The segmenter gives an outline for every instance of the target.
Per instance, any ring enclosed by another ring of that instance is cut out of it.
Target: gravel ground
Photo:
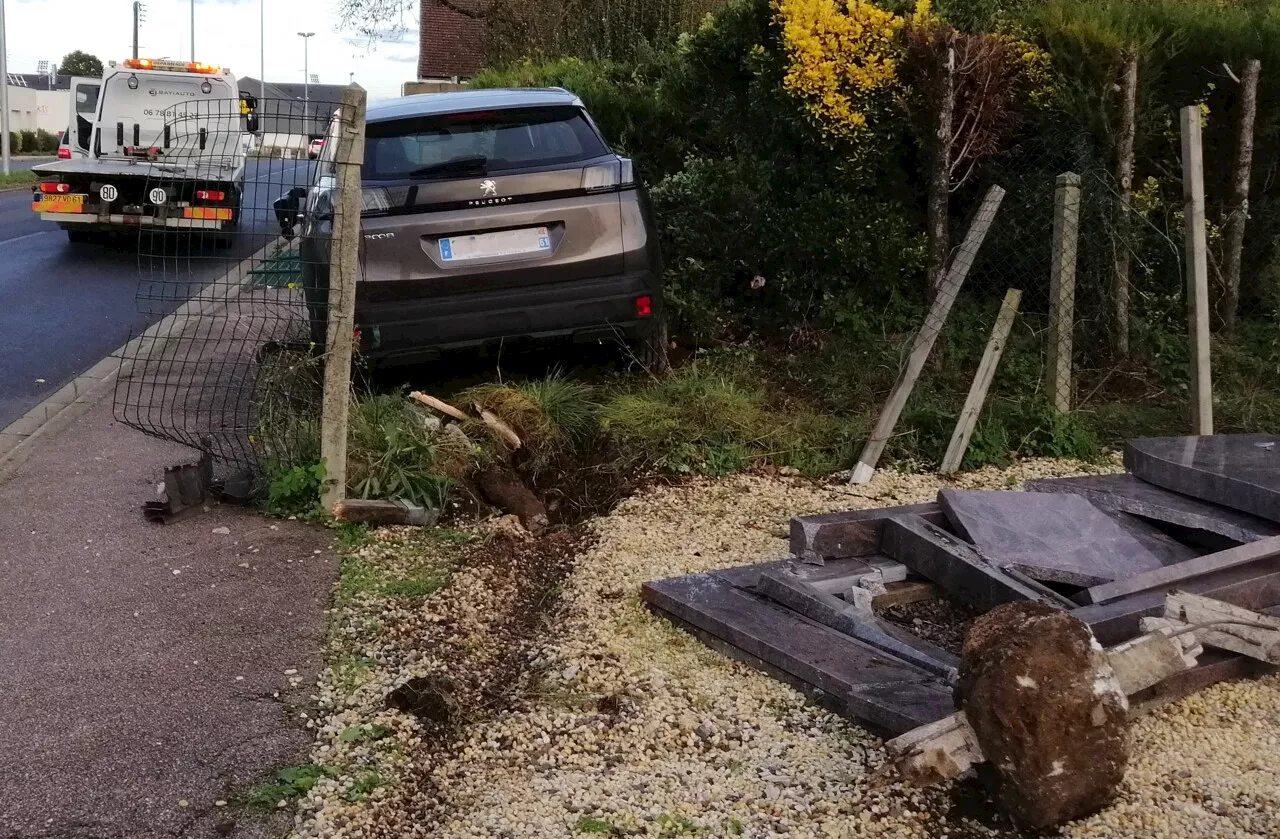
[[[644,609],[637,596],[640,582],[759,561],[784,554],[787,521],[792,514],[928,501],[943,482],[934,476],[881,474],[867,487],[819,486],[804,481],[740,477],[650,489],[592,524],[593,542],[569,569],[563,544],[549,557],[499,536],[454,562],[450,586],[427,599],[355,598],[336,613],[334,660],[365,662],[353,687],[345,665],[329,669],[322,680],[315,760],[334,771],[301,802],[295,837],[564,837],[589,834],[658,836],[941,837],[1016,836],[1012,829],[962,816],[989,808],[970,787],[913,789],[894,782],[878,739],[805,701],[787,686],[716,653]],[[1280,677],[1218,687],[1147,716],[1135,728],[1135,757],[1121,798],[1113,807],[1064,831],[1078,837],[1260,837],[1280,835]],[[459,686],[448,725],[386,709],[381,696],[407,677],[440,674]],[[1027,478],[1081,472],[1080,464],[1033,460],[1009,470],[981,470],[946,482],[953,486],[1006,488]],[[395,565],[416,550],[407,534],[383,531],[363,561]],[[486,677],[499,683],[485,698]],[[512,615],[525,617],[512,631]]]

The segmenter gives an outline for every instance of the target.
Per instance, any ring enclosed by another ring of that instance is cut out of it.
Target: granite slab
[[[1111,518],[1079,495],[942,489],[937,499],[955,532],[973,544],[981,554],[996,566],[1017,565],[1030,576],[1049,581],[1088,586],[1163,567],[1165,563]]]
[[[1221,505],[1201,500],[1151,484],[1129,473],[1029,480],[1024,485],[1029,492],[1079,494],[1101,510],[1127,514],[1147,520],[1214,534],[1241,544],[1280,535],[1280,524]]]
[[[1267,519],[1273,522],[1280,522],[1280,437],[1267,434],[1241,434],[1134,439],[1125,444],[1125,463],[1128,470],[1142,480],[1160,487]]]
[[[1177,589],[1214,598],[1228,603],[1261,612],[1280,603],[1280,557],[1267,557],[1245,564],[1218,570],[1178,582]],[[1171,587],[1162,586],[1125,596],[1113,601],[1079,607],[1071,612],[1090,626],[1100,643],[1109,647],[1138,635],[1140,617],[1163,614],[1166,594]]]
[[[883,551],[918,574],[932,581],[949,594],[972,608],[985,612],[1003,603],[1027,600],[1054,602],[995,567],[969,545],[953,535],[917,516],[904,516],[885,522],[882,540]]]
[[[847,710],[855,721],[892,736],[951,714],[950,687],[927,671],[803,616],[760,595],[738,588],[711,572],[642,584],[641,597],[655,611],[695,630],[703,638],[716,639],[716,645],[772,674],[785,674],[787,680],[834,700],[833,707]]]
[[[956,656],[873,614],[860,612],[852,605],[805,582],[788,567],[761,574],[758,591],[772,600],[798,613],[867,644],[895,655],[950,682],[954,680],[960,662]]]
[[[792,554],[801,560],[815,562],[833,558],[868,556],[878,552],[882,528],[885,521],[905,515],[919,515],[935,524],[942,525],[945,520],[936,502],[918,504],[792,517],[790,525],[790,546]]]

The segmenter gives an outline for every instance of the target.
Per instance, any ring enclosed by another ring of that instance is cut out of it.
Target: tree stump
[[[1067,613],[1043,603],[1021,602],[1000,606],[975,621],[964,642],[955,695],[999,784],[998,794],[1005,809],[1019,824],[1036,829],[1047,828],[1097,812],[1114,799],[1129,757],[1126,697],[1087,625]]]

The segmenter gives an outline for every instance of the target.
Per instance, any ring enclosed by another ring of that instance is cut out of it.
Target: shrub
[[[35,134],[35,148],[41,152],[52,153],[57,151],[58,145],[58,141],[57,137],[43,129],[38,129]]]
[[[796,406],[780,410],[772,406],[759,378],[729,375],[710,363],[694,363],[638,389],[616,393],[600,406],[600,426],[616,448],[640,467],[654,467],[672,472],[720,475],[763,463],[794,467],[810,474],[825,474],[850,465],[859,442],[867,430],[860,417],[849,423]]]
[[[401,393],[361,397],[353,406],[348,435],[348,486],[355,496],[365,499],[402,499],[418,505],[435,509],[442,509],[452,482],[450,472],[457,467],[450,457],[458,453],[463,459],[468,456],[449,449],[447,443],[442,445],[424,413],[413,406]]]
[[[12,154],[21,154],[24,148],[21,132],[10,132],[10,150]]]
[[[39,145],[35,131],[23,130],[19,132],[21,139],[22,148],[25,153],[33,153],[39,151]]]

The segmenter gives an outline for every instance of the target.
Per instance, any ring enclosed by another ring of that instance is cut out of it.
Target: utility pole
[[[191,0],[190,14],[191,44],[191,60],[193,63],[197,61],[195,47],[195,0]]]
[[[260,103],[260,108],[265,110],[266,91],[265,84],[265,0],[260,0],[260,80],[261,84]]]
[[[315,32],[298,32],[297,34],[304,39],[304,103],[309,103],[309,84],[310,80],[309,71],[309,38],[314,36]]]
[[[4,0],[0,0],[0,173],[6,176],[10,174],[10,158],[11,154],[10,139],[10,113],[8,103],[8,74],[7,69],[5,21],[4,14]]]
[[[136,0],[133,4],[133,42],[132,57],[135,59],[139,58],[139,32],[142,19],[143,6],[140,0]]]

